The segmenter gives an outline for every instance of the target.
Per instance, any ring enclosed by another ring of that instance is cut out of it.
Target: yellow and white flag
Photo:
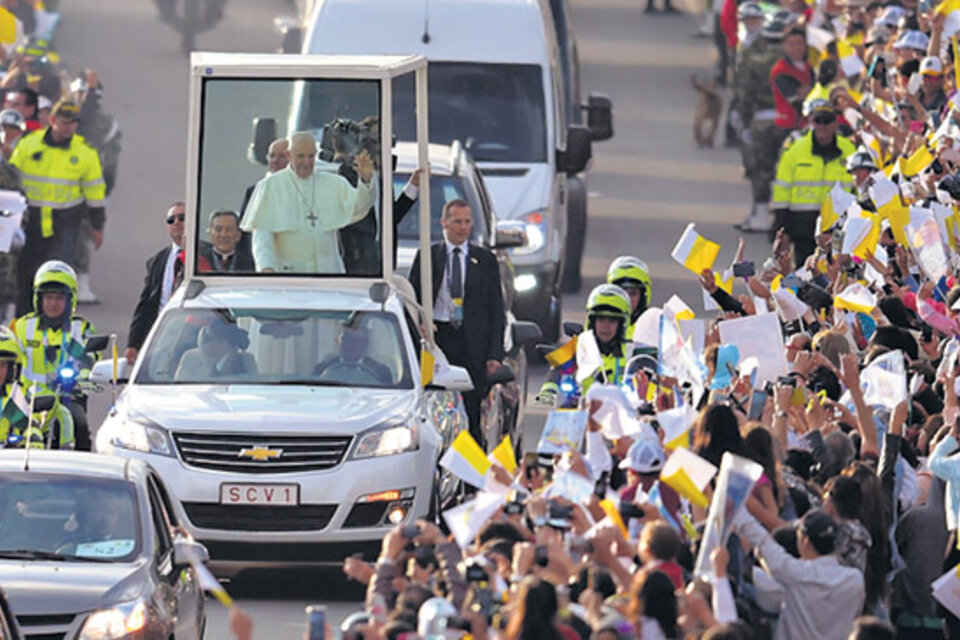
[[[919,174],[933,163],[934,156],[925,144],[921,146],[908,157],[900,159],[900,171],[903,176],[909,177],[913,177]]]
[[[821,233],[825,232],[840,220],[850,206],[856,203],[856,198],[851,194],[842,188],[841,183],[837,182],[834,186],[821,206],[819,229]]]
[[[862,60],[860,59],[851,43],[844,39],[839,39],[836,44],[837,46],[837,52],[841,68],[847,77],[857,76],[866,68]]]
[[[232,607],[234,603],[231,597],[223,586],[212,573],[206,565],[198,561],[191,560],[190,564],[194,569],[198,577],[201,589],[213,595],[215,599],[228,609]]]
[[[701,507],[705,507],[710,503],[703,491],[707,485],[717,472],[716,466],[687,449],[681,447],[675,449],[661,471],[660,476],[661,480],[695,505]]]
[[[479,492],[474,499],[443,512],[442,516],[460,549],[466,549],[476,537],[481,529],[500,507],[506,504],[507,494]]]
[[[657,413],[657,421],[663,433],[664,448],[670,450],[681,448],[688,448],[689,444],[688,434],[698,415],[695,409],[689,403],[685,405]]]
[[[491,463],[484,451],[468,431],[461,431],[454,440],[450,447],[441,458],[439,464],[460,479],[477,488],[484,488],[487,475],[490,471]]]
[[[498,464],[504,468],[508,473],[513,474],[516,470],[517,466],[515,453],[510,436],[505,436],[501,442],[488,456],[488,460],[493,464]]]
[[[945,0],[936,7],[935,12],[946,17],[942,33],[942,37],[950,38],[960,32],[960,0]]]
[[[689,270],[698,275],[705,269],[712,268],[719,253],[720,245],[704,238],[696,232],[694,223],[689,223],[678,241],[671,254],[672,258]]]
[[[876,306],[877,302],[875,294],[859,282],[854,282],[846,287],[843,291],[836,296],[834,302],[835,307],[842,309],[869,314]]]
[[[664,304],[663,311],[671,315],[677,320],[690,320],[695,318],[695,314],[678,295],[675,294]]]

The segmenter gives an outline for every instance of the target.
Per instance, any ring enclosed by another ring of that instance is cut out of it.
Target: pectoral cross
[[[316,227],[316,222],[318,218],[311,209],[307,218],[310,222],[312,227]]]

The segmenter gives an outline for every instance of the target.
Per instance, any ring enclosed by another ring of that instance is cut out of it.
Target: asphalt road
[[[583,321],[583,303],[590,288],[601,281],[610,260],[621,254],[637,254],[652,268],[654,304],[661,304],[676,292],[698,313],[702,313],[701,293],[694,277],[670,259],[670,250],[687,222],[695,221],[702,234],[723,244],[720,263],[731,260],[738,239],[732,225],[746,214],[749,190],[742,178],[738,152],[726,149],[699,151],[692,141],[692,120],[696,97],[689,78],[694,73],[708,74],[715,55],[708,40],[690,39],[699,22],[694,15],[644,15],[641,0],[570,0],[579,41],[584,90],[607,93],[614,101],[615,137],[597,145],[589,179],[590,213],[582,292],[564,297],[566,319]],[[147,0],[63,0],[57,46],[73,71],[88,66],[98,71],[106,90],[105,107],[119,118],[124,135],[118,185],[109,203],[105,245],[93,259],[94,288],[103,304],[82,309],[102,331],[125,334],[145,274],[144,261],[168,242],[162,218],[169,202],[184,197],[187,126],[187,65],[174,32],[156,20],[153,4]],[[362,591],[333,571],[246,575],[229,587],[255,618],[255,636],[282,640],[302,637],[303,606],[319,601],[328,604],[330,621],[337,623],[357,607]],[[229,0],[223,22],[197,39],[199,50],[270,52],[279,39],[270,27],[273,17],[292,9],[290,0]],[[227,638],[224,610],[211,600],[207,638]],[[535,441],[546,414],[531,406],[523,425],[526,442]],[[748,238],[748,254],[762,261],[765,250],[760,236]],[[105,412],[107,399],[92,402],[92,424]],[[534,394],[545,370],[536,368],[528,386]]]

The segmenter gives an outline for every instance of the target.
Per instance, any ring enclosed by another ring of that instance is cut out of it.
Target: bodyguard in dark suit
[[[436,342],[451,364],[467,368],[474,385],[474,390],[463,394],[472,434],[480,444],[484,444],[480,426],[480,404],[490,387],[488,378],[500,368],[504,355],[503,346],[505,319],[499,267],[495,256],[487,250],[468,242],[473,227],[473,215],[468,202],[455,198],[444,205],[441,222],[445,241],[432,245],[431,250]],[[419,300],[422,296],[419,285],[420,257],[418,252],[411,269],[410,278]]]
[[[207,232],[212,242],[202,241],[198,248],[199,255],[206,260],[209,265],[209,270],[216,272],[255,272],[255,264],[252,254],[244,249],[241,242],[240,217],[236,211],[226,209],[216,211],[211,214]]]
[[[160,250],[146,262],[147,274],[141,294],[132,319],[128,334],[127,347],[124,352],[126,359],[132,364],[145,339],[152,327],[160,311],[172,294],[176,277],[175,270],[176,258],[184,243],[185,202],[175,202],[170,206],[165,215],[166,228],[173,244]]]

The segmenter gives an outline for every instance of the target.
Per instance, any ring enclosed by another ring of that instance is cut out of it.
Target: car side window
[[[158,543],[158,556],[162,557],[171,550],[173,545],[171,528],[163,507],[162,500],[159,496],[155,481],[152,478],[148,480],[148,493],[149,497],[151,514]]]

